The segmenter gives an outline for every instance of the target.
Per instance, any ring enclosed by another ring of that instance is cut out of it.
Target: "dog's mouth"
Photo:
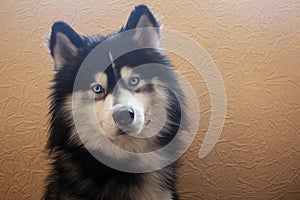
[[[135,135],[140,134],[135,132],[131,129],[129,128],[121,128],[119,127],[116,133],[116,135]],[[143,128],[151,124],[152,120],[151,119],[147,119],[145,123]]]
[[[128,135],[131,133],[128,131],[123,130],[119,128],[118,129],[116,133],[117,136],[124,135]]]
[[[118,130],[116,132],[116,136],[131,136],[137,138],[148,138],[149,132],[147,129],[148,126],[151,126],[152,120],[151,118],[147,118],[149,119],[145,119],[145,121],[143,125],[141,125],[141,127],[137,125],[138,126],[128,127],[121,127],[123,128],[118,127]],[[152,136],[151,132],[150,135]]]

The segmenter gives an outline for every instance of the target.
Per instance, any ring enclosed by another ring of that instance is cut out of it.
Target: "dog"
[[[154,200],[178,200],[178,195],[176,186],[179,161],[176,156],[180,154],[182,141],[179,136],[186,127],[180,125],[188,123],[185,111],[185,98],[173,66],[167,57],[162,45],[160,22],[145,5],[139,5],[134,8],[125,24],[117,31],[105,36],[100,35],[86,36],[80,35],[64,22],[60,21],[53,24],[51,35],[49,39],[49,48],[53,60],[55,72],[52,82],[50,98],[50,125],[47,149],[52,160],[50,173],[46,182],[46,187],[43,199],[50,200]],[[159,151],[172,143],[173,146],[164,151]],[[157,151],[160,153],[150,154]]]

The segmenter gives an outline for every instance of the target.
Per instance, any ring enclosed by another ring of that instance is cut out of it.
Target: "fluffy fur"
[[[174,162],[165,168],[156,171],[144,173],[130,173],[116,170],[100,162],[90,153],[96,151],[106,156],[122,161],[121,157],[111,150],[109,145],[103,143],[100,137],[95,134],[96,125],[91,122],[90,111],[96,108],[96,115],[104,136],[108,137],[114,144],[128,151],[141,153],[154,151],[168,144],[181,130],[180,124],[185,118],[181,103],[184,97],[177,80],[176,75],[169,61],[161,48],[160,34],[159,30],[160,24],[146,6],[140,5],[133,10],[126,24],[118,31],[107,36],[82,36],[76,33],[70,26],[63,22],[56,22],[53,26],[49,46],[54,63],[55,73],[51,89],[50,126],[50,132],[47,147],[53,160],[52,169],[47,180],[47,185],[44,200],[75,200],[79,199],[100,200],[173,200],[178,199],[176,188],[178,161]],[[105,71],[93,71],[85,77],[87,83],[78,89],[73,88],[76,76],[84,60],[91,51],[102,42],[111,38],[115,35],[128,30],[136,30],[133,42],[149,43],[154,47],[132,51],[114,59],[110,54],[111,64]],[[167,119],[159,133],[147,138],[138,138],[120,131],[112,116],[116,105],[115,101],[121,102],[121,96],[126,97],[127,93],[131,93],[133,101],[132,105],[137,119],[132,130],[136,132],[151,132],[151,127],[148,131],[145,124],[151,121],[155,121],[155,116],[160,116],[160,111],[150,110],[150,106],[156,104],[162,106],[166,111]],[[133,70],[138,66],[151,63],[161,64],[166,67],[161,71],[143,76]],[[74,125],[73,113],[81,115],[84,130],[83,137],[79,138]],[[130,88],[126,85],[129,79],[134,76],[139,76],[141,82],[146,81],[141,87]],[[94,94],[90,86],[96,83],[103,87],[103,92],[99,94]],[[139,28],[158,27],[157,31],[146,34],[139,32]],[[159,160],[145,160],[138,161],[150,165]],[[119,94],[117,98],[113,93],[114,87],[118,87]],[[173,155],[180,152],[180,143],[177,149],[169,153]],[[123,80],[123,85],[117,86],[117,80]],[[74,101],[78,101],[78,110],[73,105]]]

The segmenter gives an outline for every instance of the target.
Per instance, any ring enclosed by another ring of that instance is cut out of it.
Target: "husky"
[[[178,200],[178,195],[176,187],[179,159],[170,159],[180,154],[182,141],[179,136],[186,127],[181,127],[182,123],[186,121],[184,101],[184,93],[179,83],[177,75],[162,46],[160,22],[145,5],[139,5],[134,8],[125,24],[117,31],[107,35],[100,35],[86,36],[80,35],[72,28],[63,21],[53,23],[51,35],[49,39],[49,47],[55,71],[52,82],[50,98],[50,125],[47,149],[52,160],[50,173],[46,182],[46,187],[43,199],[52,200]],[[148,156],[152,152],[158,151],[172,143],[176,145],[166,151]],[[135,48],[125,53],[120,50],[126,48],[131,45]],[[161,164],[171,160],[168,164]]]

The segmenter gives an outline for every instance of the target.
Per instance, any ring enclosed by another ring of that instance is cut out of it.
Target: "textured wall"
[[[195,40],[207,50],[217,65],[223,77],[227,95],[227,113],[225,125],[219,141],[211,153],[203,159],[198,159],[198,152],[209,123],[210,113],[210,99],[206,85],[202,79],[192,78],[193,71],[185,61],[177,56],[171,55],[172,60],[177,64],[179,71],[191,80],[199,98],[201,114],[200,128],[197,137],[183,158],[183,165],[180,172],[179,191],[183,199],[300,199],[300,75],[300,2],[295,0],[253,1],[238,0],[224,1],[210,0],[179,1],[166,0],[148,3],[154,12],[162,16],[164,26],[182,32]],[[41,37],[49,33],[52,23],[57,20],[64,20],[71,24],[82,34],[107,33],[120,27],[125,21],[134,5],[141,3],[141,1],[112,0],[92,1],[67,0],[61,1],[5,0],[1,2],[0,13],[1,32],[0,37],[0,112],[0,199],[39,199],[43,191],[43,183],[47,169],[47,156],[44,150],[47,132],[47,100],[49,81],[53,73],[50,58]]]

